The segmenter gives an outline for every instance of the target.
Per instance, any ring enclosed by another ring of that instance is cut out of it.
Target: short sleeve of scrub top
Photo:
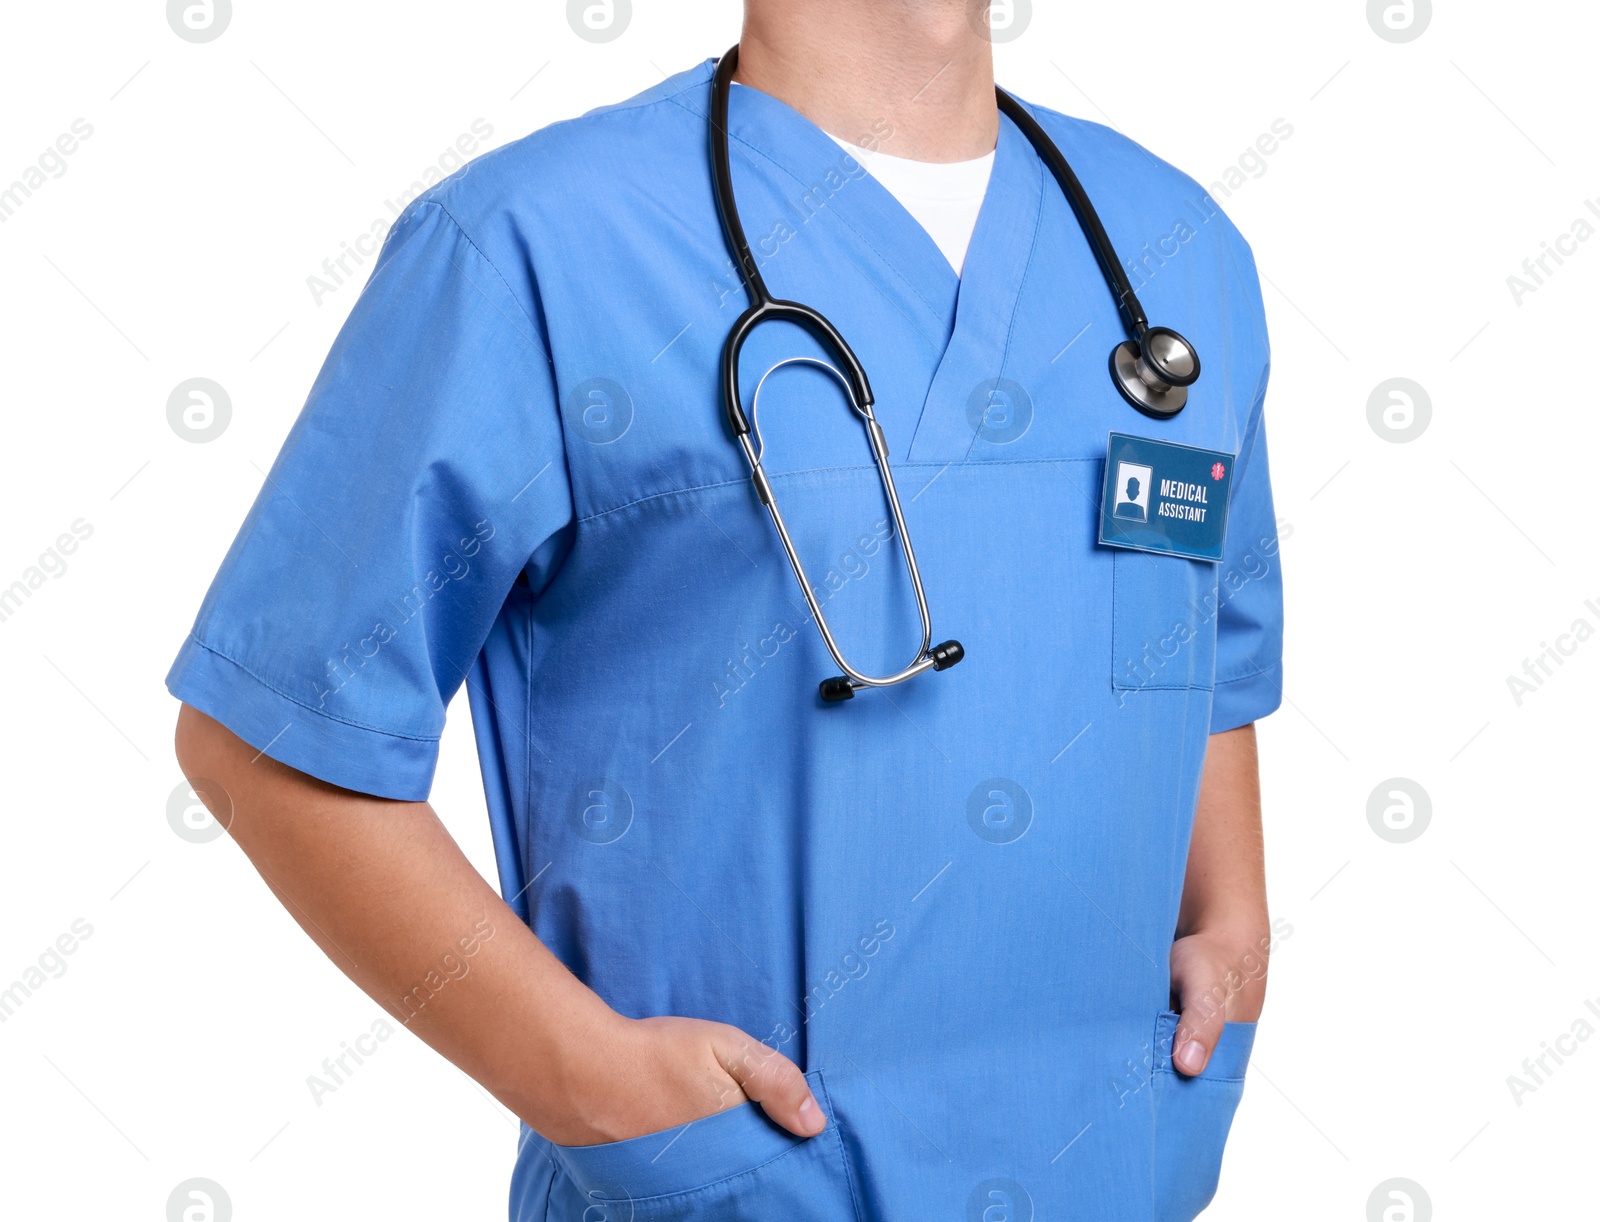
[[[1282,579],[1279,567],[1280,527],[1275,519],[1268,466],[1266,433],[1262,410],[1268,376],[1265,368],[1240,449],[1223,562],[1217,574],[1217,661],[1210,730],[1214,734],[1248,724],[1278,709],[1282,699]]]
[[[447,703],[464,681],[514,583],[538,580],[572,513],[550,365],[539,325],[493,265],[439,203],[417,201],[394,224],[367,284],[333,347],[167,678],[172,693],[283,763],[344,788],[395,799],[424,800],[429,792]]]

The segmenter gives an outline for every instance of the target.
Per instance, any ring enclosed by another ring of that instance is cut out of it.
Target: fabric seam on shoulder
[[[710,77],[703,80],[696,80],[671,93],[643,100],[629,99],[605,105],[585,114],[559,121],[548,126],[553,127],[580,122],[585,119],[599,119],[611,114],[624,113],[674,101],[681,95],[709,85]]]
[[[519,311],[537,334],[538,328],[532,316],[498,267],[445,204],[436,199],[423,200],[423,205],[437,208],[498,278],[510,297],[516,304]],[[548,348],[532,335],[524,332],[519,325],[517,329],[531,345],[542,353],[549,364],[552,360]],[[471,279],[457,266],[456,271],[471,283]]]

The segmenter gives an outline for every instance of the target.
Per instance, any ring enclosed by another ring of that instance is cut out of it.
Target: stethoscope
[[[821,699],[832,702],[850,699],[858,688],[895,686],[926,670],[946,670],[961,661],[965,651],[956,639],[931,647],[932,631],[925,593],[890,468],[888,445],[872,410],[873,397],[864,369],[848,344],[825,316],[802,303],[777,299],[769,292],[744,234],[733,190],[727,117],[732,76],[737,66],[737,45],[720,58],[713,78],[710,135],[714,194],[725,237],[752,303],[732,326],[721,356],[721,386],[725,413],[748,462],[757,496],[768,510],[826,648],[843,674],[820,683]],[[756,416],[762,387],[775,370],[794,363],[819,367],[837,380],[864,425],[900,541],[921,620],[922,642],[912,663],[895,673],[875,677],[852,667],[844,657],[828,625],[762,467],[762,443]],[[1187,388],[1199,378],[1200,362],[1194,347],[1175,330],[1150,325],[1089,198],[1061,152],[1022,105],[997,86],[997,107],[1022,131],[1056,179],[1093,248],[1103,274],[1132,336],[1114,347],[1108,361],[1113,382],[1127,402],[1146,416],[1163,420],[1175,416],[1187,403]],[[767,370],[757,386],[748,418],[744,412],[739,380],[739,357],[746,339],[759,324],[776,320],[795,322],[809,329],[840,361],[845,371],[812,357],[791,357]]]

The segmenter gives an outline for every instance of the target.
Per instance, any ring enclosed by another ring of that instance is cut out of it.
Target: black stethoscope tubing
[[[769,511],[829,653],[845,674],[822,682],[821,695],[826,702],[847,699],[861,687],[897,684],[927,669],[943,670],[961,661],[965,651],[954,639],[930,648],[931,629],[922,583],[903,520],[882,432],[872,412],[873,397],[865,369],[845,339],[824,315],[805,304],[772,296],[744,233],[733,190],[728,125],[729,96],[739,50],[736,45],[719,60],[712,83],[709,123],[713,191],[726,240],[751,302],[732,326],[721,353],[720,382],[725,416],[749,463],[758,497]],[[922,621],[923,642],[912,664],[889,676],[871,676],[848,665],[827,625],[764,472],[754,403],[747,417],[739,384],[739,359],[746,340],[760,323],[779,320],[794,322],[811,331],[844,366],[839,378],[865,426],[901,540]],[[1115,346],[1110,357],[1111,378],[1130,405],[1151,418],[1169,419],[1185,406],[1188,387],[1200,376],[1199,358],[1187,340],[1171,329],[1151,326],[1092,203],[1061,151],[1020,103],[996,86],[997,107],[1022,131],[1060,186],[1091,246],[1132,337]]]

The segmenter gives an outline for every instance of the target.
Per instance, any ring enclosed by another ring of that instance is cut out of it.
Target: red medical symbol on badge
[[[1211,475],[1212,479],[1218,481],[1222,479],[1226,473],[1224,465],[1220,462],[1216,462],[1211,469]]]

